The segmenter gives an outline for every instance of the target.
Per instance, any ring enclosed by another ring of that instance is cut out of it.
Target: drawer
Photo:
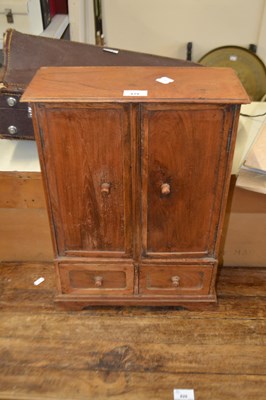
[[[105,295],[127,295],[133,293],[134,277],[133,265],[105,265],[78,263],[73,264],[61,263],[58,267],[61,290],[63,294],[77,294]]]
[[[164,266],[144,266],[140,267],[140,293],[147,295],[176,295],[174,294],[183,295],[207,295],[210,290],[212,279],[213,269],[213,265],[166,265]]]

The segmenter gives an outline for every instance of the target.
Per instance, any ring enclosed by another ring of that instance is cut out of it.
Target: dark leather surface
[[[39,68],[43,66],[112,66],[120,65],[129,66],[170,66],[185,67],[198,66],[200,65],[187,61],[154,55],[123,50],[119,50],[117,54],[104,51],[102,47],[57,39],[53,39],[21,33],[15,30],[10,29],[5,33],[3,50],[4,54],[4,59],[3,68],[0,72],[0,79],[4,86],[0,89],[0,137],[12,139],[16,138],[25,139],[34,139],[32,122],[28,116],[27,105],[17,102],[16,106],[12,107],[8,106],[6,101],[7,97],[17,95],[18,99]],[[8,127],[12,125],[17,127],[17,134],[11,135],[8,131]]]
[[[48,38],[20,33],[14,30],[8,30],[5,35],[4,50],[5,55],[4,64],[5,71],[3,79],[5,86],[23,90],[32,78],[38,68],[42,66],[83,66],[87,65],[98,66],[113,66],[117,65],[136,66],[151,65],[182,66],[196,66],[192,62],[142,53],[121,50],[116,54],[104,51],[102,47],[69,41]]]

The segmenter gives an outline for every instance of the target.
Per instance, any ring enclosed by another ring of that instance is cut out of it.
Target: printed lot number
[[[148,95],[148,91],[146,90],[124,90],[123,92],[123,96],[130,96],[135,97],[142,96],[146,96]]]
[[[195,400],[194,394],[194,390],[192,389],[174,389],[174,400]]]

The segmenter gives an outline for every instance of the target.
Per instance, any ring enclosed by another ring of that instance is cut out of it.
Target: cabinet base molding
[[[129,297],[113,297],[107,300],[102,297],[94,297],[84,296],[84,298],[67,295],[57,295],[55,298],[55,304],[61,309],[72,311],[78,311],[85,310],[90,307],[94,306],[140,306],[144,307],[148,306],[163,307],[175,307],[181,310],[192,310],[206,308],[210,302],[213,306],[217,304],[217,298],[215,293],[211,295],[195,297],[179,298],[159,297],[161,298],[151,297],[139,297],[135,296]]]

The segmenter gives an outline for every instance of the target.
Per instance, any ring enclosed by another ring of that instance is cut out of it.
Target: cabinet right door
[[[214,256],[217,233],[219,228],[221,208],[224,194],[232,129],[234,107],[208,104],[195,104],[187,105],[183,104],[161,105],[148,104],[142,106],[141,147],[142,213],[142,257],[191,257]]]

